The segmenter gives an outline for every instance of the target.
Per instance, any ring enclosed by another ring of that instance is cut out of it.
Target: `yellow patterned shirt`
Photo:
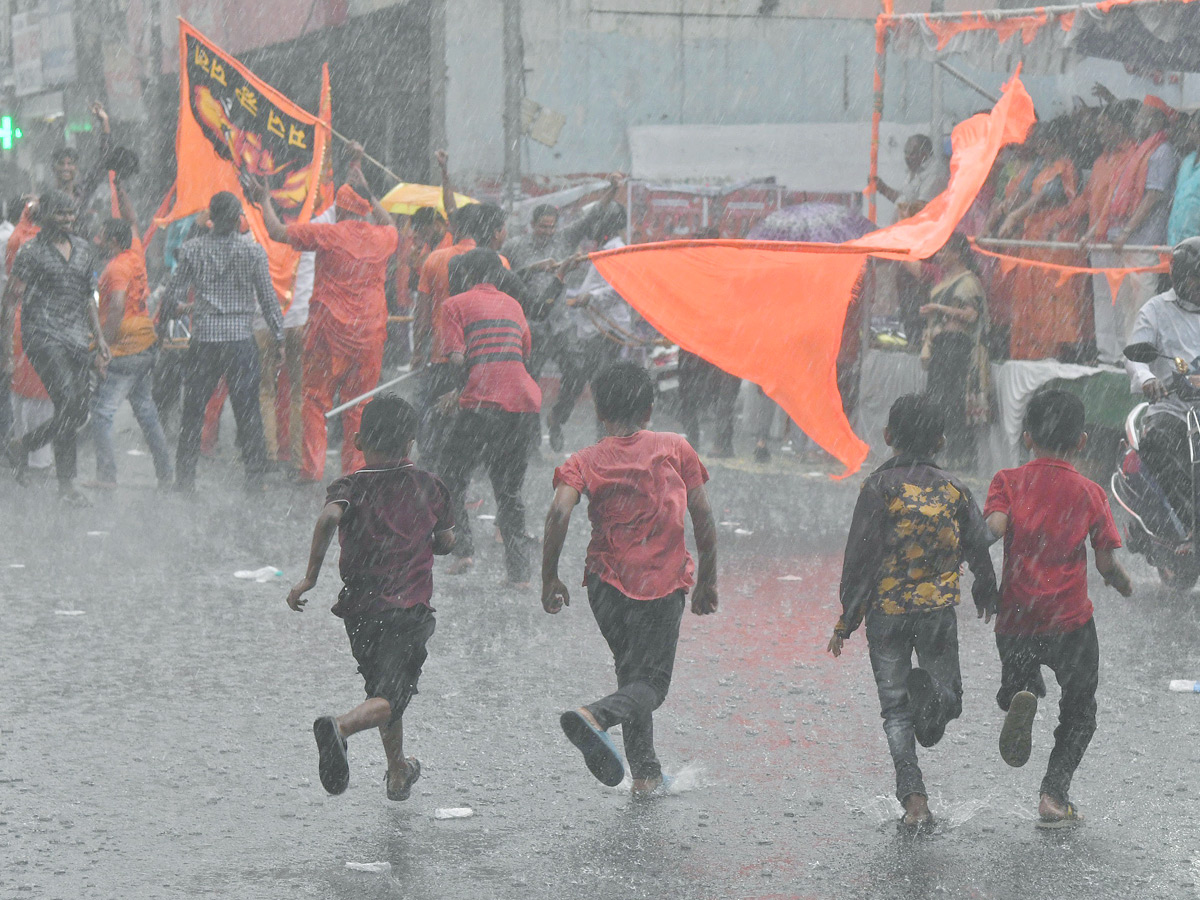
[[[847,634],[855,629],[869,609],[889,616],[928,611],[956,605],[959,601],[960,568],[965,560],[971,567],[975,580],[973,593],[977,604],[994,605],[997,593],[996,580],[988,551],[989,537],[981,514],[968,489],[930,462],[895,457],[866,479],[857,503],[847,543],[840,593],[843,607],[840,629]]]

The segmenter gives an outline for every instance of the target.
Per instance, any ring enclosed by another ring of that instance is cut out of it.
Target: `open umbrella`
[[[748,239],[806,242],[840,243],[861,237],[875,229],[875,225],[858,213],[848,207],[830,202],[807,202],[778,210],[761,221],[748,234]]]
[[[412,215],[418,209],[424,207],[434,207],[444,214],[441,187],[414,183],[400,183],[386,193],[380,202],[384,209],[393,214]],[[479,202],[475,199],[455,192],[455,198],[459,207]]]

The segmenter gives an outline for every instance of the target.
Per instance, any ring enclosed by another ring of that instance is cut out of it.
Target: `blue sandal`
[[[610,737],[595,727],[576,710],[561,713],[560,724],[565,735],[583,754],[585,764],[591,773],[604,784],[611,787],[618,786],[625,778],[625,769],[623,761]]]

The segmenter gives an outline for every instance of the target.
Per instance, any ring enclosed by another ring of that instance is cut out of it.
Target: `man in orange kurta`
[[[335,197],[337,222],[283,225],[274,210],[264,183],[252,188],[253,200],[261,206],[270,239],[287,243],[302,251],[315,251],[315,277],[303,363],[303,443],[298,478],[302,482],[319,482],[323,478],[327,440],[325,415],[332,407],[335,393],[348,400],[378,385],[386,336],[387,312],[385,289],[388,262],[396,250],[399,236],[388,214],[372,196],[360,171],[352,169],[351,180],[341,186]],[[364,458],[354,444],[362,409],[356,406],[343,414],[342,473],[349,473],[363,466]]]

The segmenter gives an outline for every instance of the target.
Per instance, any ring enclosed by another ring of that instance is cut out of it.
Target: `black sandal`
[[[338,795],[346,790],[349,780],[349,769],[346,740],[342,738],[335,717],[327,716],[314,720],[313,729],[319,752],[319,776],[322,785],[329,794]]]

